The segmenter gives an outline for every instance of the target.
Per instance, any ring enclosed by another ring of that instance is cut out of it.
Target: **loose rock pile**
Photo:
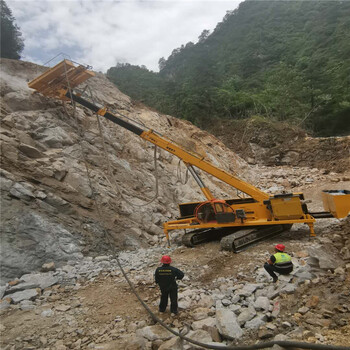
[[[314,183],[323,183],[326,188],[332,187],[331,189],[337,188],[337,186],[340,182],[344,188],[344,182],[349,182],[350,178],[348,174],[341,174],[325,170],[321,171],[317,168],[301,167],[295,167],[275,166],[273,168],[265,166],[259,166],[255,168],[259,178],[257,181],[258,186],[262,188],[269,193],[280,193],[283,191],[294,191],[299,190],[305,192],[307,189],[312,187]],[[319,205],[323,205],[320,201]]]
[[[198,273],[187,265],[185,270],[186,276],[179,284],[179,302],[180,314],[174,318],[168,314],[160,315],[156,312],[159,301],[153,280],[156,262],[164,251],[161,247],[155,247],[134,252],[121,252],[119,258],[133,283],[156,314],[175,330],[188,337],[205,343],[224,344],[250,343],[252,339],[291,339],[327,343],[329,339],[324,331],[348,325],[350,310],[347,300],[350,296],[347,286],[350,273],[350,260],[341,255],[343,263],[334,261],[332,266],[323,264],[331,254],[324,242],[332,237],[319,237],[315,248],[314,242],[304,242],[304,249],[293,253],[294,272],[289,276],[281,276],[277,285],[273,284],[261,266],[257,265],[232,277],[219,277],[203,285],[193,276]],[[42,267],[48,272],[25,275],[2,288],[3,299],[0,305],[2,315],[20,317],[22,312],[34,312],[36,318],[57,324],[58,329],[53,333],[48,330],[14,339],[4,339],[4,345],[16,349],[25,344],[28,348],[59,349],[106,349],[117,344],[126,349],[195,349],[192,345],[182,341],[158,325],[135,302],[130,307],[139,309],[141,314],[132,318],[115,314],[111,321],[90,325],[94,302],[87,303],[79,293],[92,287],[107,284],[113,280],[116,288],[125,290],[125,294],[129,293],[115,258],[111,256],[99,256],[94,258],[84,258],[79,261],[72,261],[60,268],[55,268],[53,264]],[[341,230],[349,224],[345,221],[342,227],[331,228],[341,237],[349,244],[347,233]],[[328,289],[332,293],[336,288],[337,294],[326,303],[321,298]],[[169,253],[176,256],[180,248],[174,249]],[[260,254],[255,251],[251,258],[258,259]],[[7,331],[6,323],[1,326]]]

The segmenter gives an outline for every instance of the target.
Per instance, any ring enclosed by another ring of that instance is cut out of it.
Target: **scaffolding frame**
[[[65,59],[27,84],[28,86],[33,89],[46,96],[56,98],[67,101],[70,101],[69,97],[65,96],[66,92],[73,89],[77,86],[95,75],[96,74],[83,65],[76,66],[69,60]]]

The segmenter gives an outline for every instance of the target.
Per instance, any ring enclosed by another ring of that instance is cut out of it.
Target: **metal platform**
[[[80,65],[76,66],[70,61],[65,59],[52,68],[49,69],[41,75],[28,83],[28,86],[46,96],[51,97],[57,98],[63,100],[70,100],[65,96],[64,96],[68,89],[73,89],[77,86],[96,74],[88,70],[86,66]]]

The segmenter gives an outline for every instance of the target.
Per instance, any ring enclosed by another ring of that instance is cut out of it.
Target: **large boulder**
[[[232,311],[224,309],[219,309],[216,313],[216,324],[220,334],[224,336],[228,336],[234,338],[234,339],[238,339],[243,335],[243,331],[237,321],[236,316]]]
[[[183,348],[183,344],[182,340],[178,337],[174,337],[162,343],[162,345],[157,349],[160,350],[166,350],[170,349],[175,350],[182,350]]]
[[[265,323],[266,316],[264,315],[257,315],[256,317],[249,321],[245,323],[245,328],[250,329],[257,329],[262,325]]]
[[[44,289],[49,287],[57,283],[58,281],[58,277],[53,275],[53,272],[47,272],[49,273],[27,274],[23,275],[20,279],[19,283],[7,289],[6,293],[12,293],[33,288],[37,288]]]
[[[216,319],[212,317],[208,317],[210,318],[207,318],[193,322],[192,324],[192,328],[195,330],[202,329],[205,327],[214,327],[216,324]]]
[[[258,296],[254,303],[254,307],[257,311],[258,310],[268,311],[270,306],[270,302],[268,298],[263,296]]]
[[[328,269],[333,270],[342,265],[343,261],[335,256],[335,255],[328,253],[324,247],[320,245],[316,245],[308,248],[308,252],[310,257],[309,260],[309,264],[315,267],[318,267],[322,269]]]
[[[199,329],[201,330],[197,330],[189,332],[187,336],[189,338],[192,340],[202,343],[206,344],[213,341],[211,340],[213,340],[211,336],[207,331],[203,330]],[[191,343],[190,349],[202,349],[202,347],[192,344]]]
[[[18,303],[24,300],[31,300],[35,299],[38,295],[39,294],[37,290],[35,289],[26,289],[28,290],[20,291],[19,291],[10,295],[11,298],[14,303]]]
[[[251,320],[256,315],[256,311],[253,306],[249,306],[249,307],[243,310],[240,314],[237,319],[237,321],[240,325],[244,325],[247,321]]]

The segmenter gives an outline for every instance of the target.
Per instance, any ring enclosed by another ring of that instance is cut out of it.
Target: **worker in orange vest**
[[[161,297],[159,307],[159,311],[163,313],[166,309],[168,302],[169,295],[171,303],[170,309],[172,314],[178,314],[178,289],[177,285],[176,280],[180,280],[184,277],[184,273],[178,269],[170,265],[171,261],[171,257],[167,255],[163,255],[161,259],[162,266],[157,268],[155,272],[155,282],[159,285],[161,293]]]
[[[282,244],[277,244],[275,247],[275,254],[271,255],[270,259],[263,265],[265,269],[273,279],[274,284],[278,281],[278,276],[274,273],[276,272],[283,275],[287,275],[293,271],[293,264],[291,260],[291,258],[288,254],[284,252],[286,247]]]

